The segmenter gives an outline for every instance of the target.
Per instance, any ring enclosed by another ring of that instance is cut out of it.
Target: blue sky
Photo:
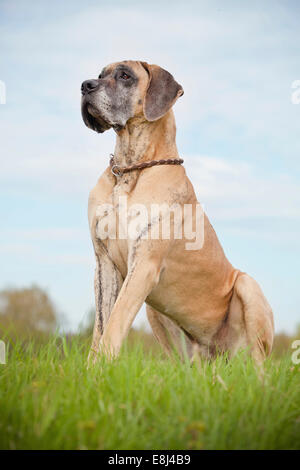
[[[160,65],[171,72],[186,92],[174,107],[177,123],[177,143],[188,173],[231,262],[257,279],[262,286],[274,310],[276,329],[291,332],[300,321],[300,290],[299,286],[300,222],[300,106],[291,103],[292,83],[300,78],[299,45],[299,2],[287,1],[234,2],[230,1],[164,2],[104,1],[11,1],[0,1],[0,78],[6,85],[6,104],[0,104],[1,163],[0,184],[0,212],[1,218],[0,249],[1,262],[0,287],[30,285],[33,281],[47,289],[59,310],[65,314],[70,328],[75,329],[93,304],[93,278],[94,260],[87,222],[87,195],[107,164],[114,147],[115,133],[111,130],[101,136],[84,127],[80,113],[80,85],[83,80],[97,76],[105,64],[124,59],[139,59]],[[145,321],[141,312],[137,322]]]

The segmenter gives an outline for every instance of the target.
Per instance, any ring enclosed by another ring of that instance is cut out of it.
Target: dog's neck
[[[129,120],[124,128],[117,133],[116,144],[114,154],[114,163],[123,167],[146,161],[173,158],[179,158],[176,142],[176,128],[174,115],[172,109],[168,113],[159,120],[152,122],[146,121],[144,116],[136,117]]]

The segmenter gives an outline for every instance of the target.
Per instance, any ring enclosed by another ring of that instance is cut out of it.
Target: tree
[[[15,288],[10,288],[0,291],[0,327],[1,335],[8,331],[19,337],[31,335],[43,335],[54,331],[57,325],[57,312],[51,300],[46,292],[41,288],[35,285],[30,286],[32,287],[19,289]]]

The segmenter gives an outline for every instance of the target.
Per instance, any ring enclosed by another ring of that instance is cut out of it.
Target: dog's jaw
[[[91,129],[98,133],[102,133],[111,128],[113,126],[105,120],[99,110],[94,107],[86,98],[83,98],[81,105],[81,112],[83,120],[86,126]]]

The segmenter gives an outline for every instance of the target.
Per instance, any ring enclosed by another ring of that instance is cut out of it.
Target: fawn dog
[[[113,127],[117,136],[113,159],[90,193],[88,212],[90,229],[96,258],[95,283],[96,314],[89,363],[95,363],[98,353],[103,353],[110,357],[116,356],[142,304],[146,302],[147,315],[155,336],[169,354],[174,347],[182,348],[180,337],[185,337],[187,353],[192,355],[195,348],[205,357],[212,357],[219,351],[227,351],[231,357],[241,348],[248,348],[253,358],[260,364],[272,348],[274,328],[272,311],[257,282],[247,274],[235,269],[226,258],[215,232],[203,211],[201,217],[202,243],[192,249],[186,249],[190,239],[185,236],[155,237],[148,236],[167,216],[169,210],[163,210],[158,217],[150,216],[140,224],[134,236],[121,236],[130,217],[131,207],[146,207],[149,215],[151,205],[182,208],[186,205],[192,208],[191,216],[193,224],[197,224],[197,201],[194,190],[180,159],[176,145],[176,127],[172,108],[177,99],[183,94],[183,90],[170,73],[158,66],[139,61],[122,61],[106,66],[97,79],[86,80],[82,85],[82,117],[87,127],[101,133]],[[118,222],[118,229],[115,236],[103,236],[105,223],[114,217]],[[128,211],[125,219],[120,216],[120,201],[125,199]],[[171,226],[175,228],[175,214]],[[184,222],[186,218],[183,214],[180,220]]]

